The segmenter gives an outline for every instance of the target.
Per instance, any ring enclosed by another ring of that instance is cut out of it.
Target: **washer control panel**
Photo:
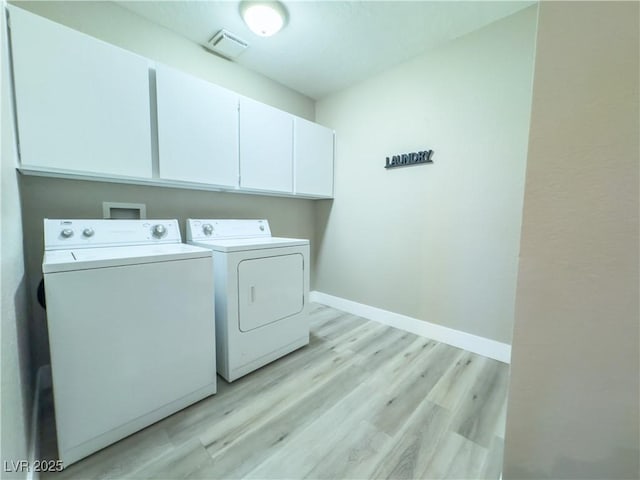
[[[174,219],[168,220],[108,220],[98,219],[94,220],[80,219],[44,219],[45,250],[52,250],[72,248],[113,246],[136,245],[141,245],[163,243],[181,243],[181,238],[178,221]]]
[[[231,219],[187,219],[187,241],[200,240],[246,238],[271,237],[271,234],[268,220],[264,219],[253,220]]]

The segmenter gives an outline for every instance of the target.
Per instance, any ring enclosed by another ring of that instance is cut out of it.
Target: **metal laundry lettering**
[[[423,151],[409,153],[394,155],[390,157],[386,157],[386,163],[385,167],[386,169],[419,164],[433,163],[432,157],[433,155],[433,150],[427,150]]]

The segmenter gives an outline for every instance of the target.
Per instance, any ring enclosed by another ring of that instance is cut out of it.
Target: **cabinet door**
[[[293,189],[293,116],[280,110],[245,98],[240,99],[240,186],[243,188],[292,193]]]
[[[325,127],[300,118],[295,118],[294,125],[294,164],[295,178],[294,189],[296,194],[303,194],[324,197],[332,197],[333,191],[334,132]]]
[[[163,66],[158,66],[156,72],[159,161],[159,173],[161,178],[236,187],[238,186],[238,96],[232,92],[205,81]]]
[[[18,127],[22,166],[53,170],[74,171],[138,177],[152,177],[148,60],[18,8],[10,7],[12,52]]]

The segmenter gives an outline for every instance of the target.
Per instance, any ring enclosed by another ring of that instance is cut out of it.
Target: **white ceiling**
[[[288,11],[289,21],[282,31],[273,37],[265,38],[255,35],[246,27],[239,14],[239,1],[184,1],[118,1],[120,5],[199,44],[204,44],[222,27],[249,43],[249,48],[233,61],[253,71],[258,72],[314,99],[321,98],[420,54],[432,48],[477,29],[535,3],[529,1],[282,1]]]

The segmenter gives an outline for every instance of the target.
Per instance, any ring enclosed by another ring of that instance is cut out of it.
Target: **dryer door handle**
[[[249,297],[249,301],[250,303],[254,303],[255,299],[255,286],[250,286]]]

